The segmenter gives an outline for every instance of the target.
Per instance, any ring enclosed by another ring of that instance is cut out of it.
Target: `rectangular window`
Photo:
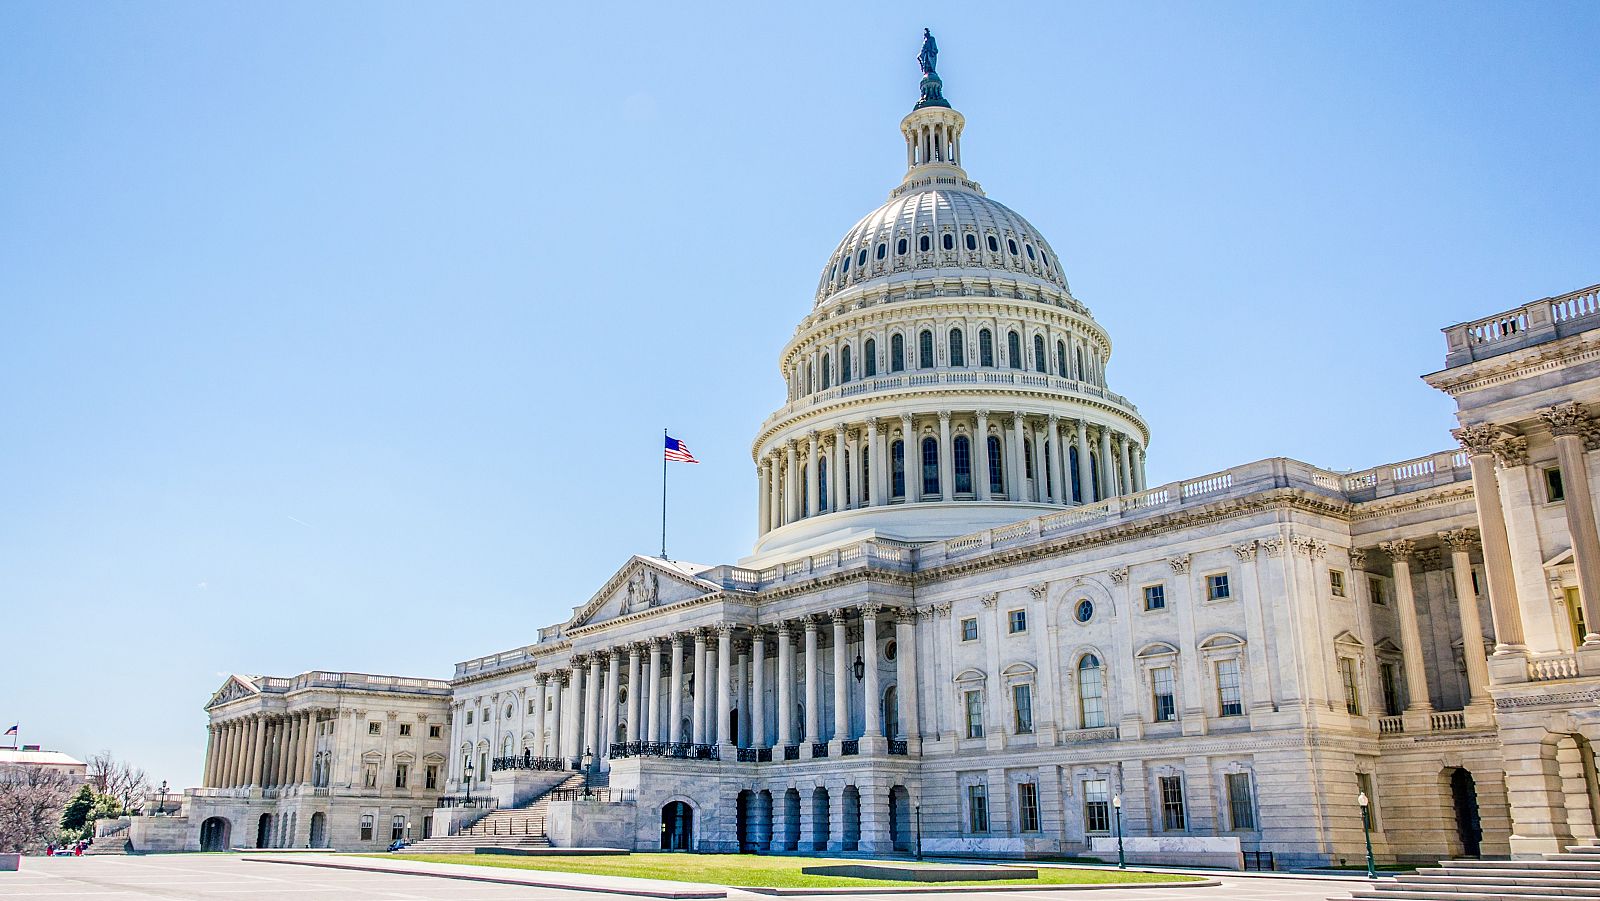
[[[1182,780],[1182,776],[1163,776],[1158,778],[1163,827],[1163,831],[1183,831],[1186,827],[1186,821]]]
[[[466,713],[465,723],[468,725],[472,724],[474,721],[474,711],[469,709]]]
[[[989,820],[986,789],[984,785],[969,785],[967,790],[969,813],[969,831],[975,833],[987,833],[989,829]]]
[[[1144,609],[1148,611],[1164,610],[1166,606],[1164,591],[1164,585],[1158,584],[1143,587]]]
[[[1332,596],[1341,598],[1346,596],[1345,581],[1345,575],[1342,570],[1330,569],[1329,573],[1330,589]]]
[[[1369,577],[1369,593],[1371,597],[1371,603],[1375,605],[1383,606],[1387,604],[1384,592],[1384,586],[1382,580],[1376,577]]]
[[[536,711],[536,701],[530,699],[527,703],[527,707],[526,714],[532,716]]]
[[[1175,720],[1175,692],[1174,675],[1172,667],[1158,667],[1151,671],[1153,694],[1153,713],[1155,722],[1170,722]]]
[[[362,841],[371,841],[373,837],[375,817],[369,814],[363,814],[360,818],[360,837]]]
[[[395,788],[403,789],[408,787],[409,769],[407,764],[397,764],[395,771]]]
[[[392,816],[391,825],[391,841],[399,841],[404,839],[405,826],[406,820],[405,815],[397,814]]]
[[[412,724],[403,723],[399,725],[399,735],[402,737],[409,737],[412,733]]]
[[[1564,487],[1561,470],[1557,467],[1543,469],[1544,483],[1548,502],[1553,503],[1564,501]]]
[[[1020,609],[1009,611],[1008,616],[1008,622],[1009,632],[1014,634],[1027,631],[1027,621],[1026,610]]]
[[[1369,802],[1366,814],[1369,827],[1374,830],[1378,829],[1378,812],[1374,784],[1371,774],[1363,772],[1357,772],[1356,777],[1358,792],[1367,796]]]
[[[1099,728],[1105,726],[1104,707],[1104,688],[1102,672],[1097,659],[1094,666],[1085,666],[1080,663],[1078,670],[1079,696],[1081,712],[1082,728]]]
[[[369,721],[368,728],[369,735],[381,735],[381,723],[376,721]]]
[[[1031,685],[1026,684],[1014,685],[1012,691],[1014,711],[1015,734],[1031,734],[1033,730],[1031,703]]]
[[[428,736],[431,739],[436,739],[442,737],[442,727],[439,725],[430,725]]]
[[[1027,782],[1017,784],[1017,791],[1019,818],[1019,831],[1024,832],[1036,832],[1040,830],[1040,817],[1038,799],[1038,787],[1036,783]]]
[[[965,618],[960,621],[961,639],[963,642],[970,641],[974,641],[978,639],[978,622],[976,618]]]
[[[968,738],[984,737],[983,710],[982,695],[981,691],[966,691],[964,695],[964,701],[966,720],[966,733]]]
[[[1101,779],[1083,780],[1084,812],[1085,831],[1090,833],[1111,831],[1111,809],[1109,789],[1107,780]]]
[[[1208,600],[1213,601],[1223,600],[1230,598],[1229,578],[1227,573],[1211,574],[1206,577],[1207,593]]]
[[[427,765],[425,768],[425,788],[431,790],[437,789],[438,766],[434,765]]]
[[[1381,663],[1380,668],[1380,680],[1384,706],[1386,716],[1397,716],[1402,712],[1396,674],[1396,665],[1392,663]]]
[[[1219,715],[1225,717],[1239,716],[1243,714],[1240,666],[1238,659],[1224,659],[1217,662],[1216,669],[1219,703]]]
[[[1588,631],[1580,599],[1579,588],[1575,587],[1568,587],[1563,590],[1564,603],[1575,647],[1582,646]]]
[[[1354,658],[1341,656],[1338,661],[1345,694],[1347,712],[1351,715],[1360,715],[1362,710],[1358,677],[1357,662]]]
[[[1253,830],[1255,826],[1250,787],[1250,777],[1248,773],[1230,773],[1225,776],[1231,825],[1234,831],[1244,831]]]

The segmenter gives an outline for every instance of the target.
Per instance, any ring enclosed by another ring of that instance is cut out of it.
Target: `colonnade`
[[[317,725],[323,712],[320,708],[287,713],[254,713],[209,724],[203,783],[206,787],[256,787],[267,788],[305,783],[312,780]]]
[[[878,417],[809,432],[779,444],[758,461],[760,533],[827,512],[902,503],[1004,500],[1069,506],[1145,490],[1145,450],[1135,437],[1104,424],[1050,414],[980,410]]]

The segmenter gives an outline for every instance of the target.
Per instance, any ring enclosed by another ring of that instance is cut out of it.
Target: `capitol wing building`
[[[1351,474],[1278,457],[1155,487],[1145,481],[1151,427],[1108,382],[1112,341],[1071,289],[1056,249],[1020,214],[988,197],[964,167],[964,117],[947,103],[930,55],[915,108],[900,122],[907,172],[885,202],[850,227],[823,267],[812,306],[778,360],[787,393],[753,439],[759,537],[749,557],[718,566],[633,556],[567,619],[527,635],[527,644],[457,664],[449,681],[330,672],[230,678],[210,700],[204,785],[189,791],[183,816],[131,828],[133,847],[383,847],[400,838],[443,849],[490,845],[1024,857],[1115,853],[1113,837],[1164,840],[1168,860],[1272,859],[1278,867],[1364,860],[1363,797],[1380,861],[1541,854],[1594,836],[1600,803],[1592,744],[1600,738],[1600,550],[1593,493],[1600,409],[1600,289],[1589,288],[1446,329],[1445,366],[1425,380],[1457,400],[1461,427],[1440,453]]]

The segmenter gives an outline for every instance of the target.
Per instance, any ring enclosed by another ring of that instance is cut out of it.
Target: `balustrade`
[[[1528,659],[1528,680],[1536,682],[1576,678],[1579,674],[1577,658],[1575,654],[1554,654]]]
[[[491,762],[491,771],[516,770],[557,771],[567,770],[569,761],[562,758],[521,756],[493,758]]]

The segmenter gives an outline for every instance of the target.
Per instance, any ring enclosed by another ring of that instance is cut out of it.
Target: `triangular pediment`
[[[230,675],[224,683],[212,696],[206,706],[206,710],[235,700],[260,694],[259,689],[249,678],[237,675]]]
[[[616,618],[700,597],[721,590],[719,584],[698,578],[694,574],[709,568],[690,564],[667,561],[635,555],[584,605],[575,609],[569,628],[595,625]]]

